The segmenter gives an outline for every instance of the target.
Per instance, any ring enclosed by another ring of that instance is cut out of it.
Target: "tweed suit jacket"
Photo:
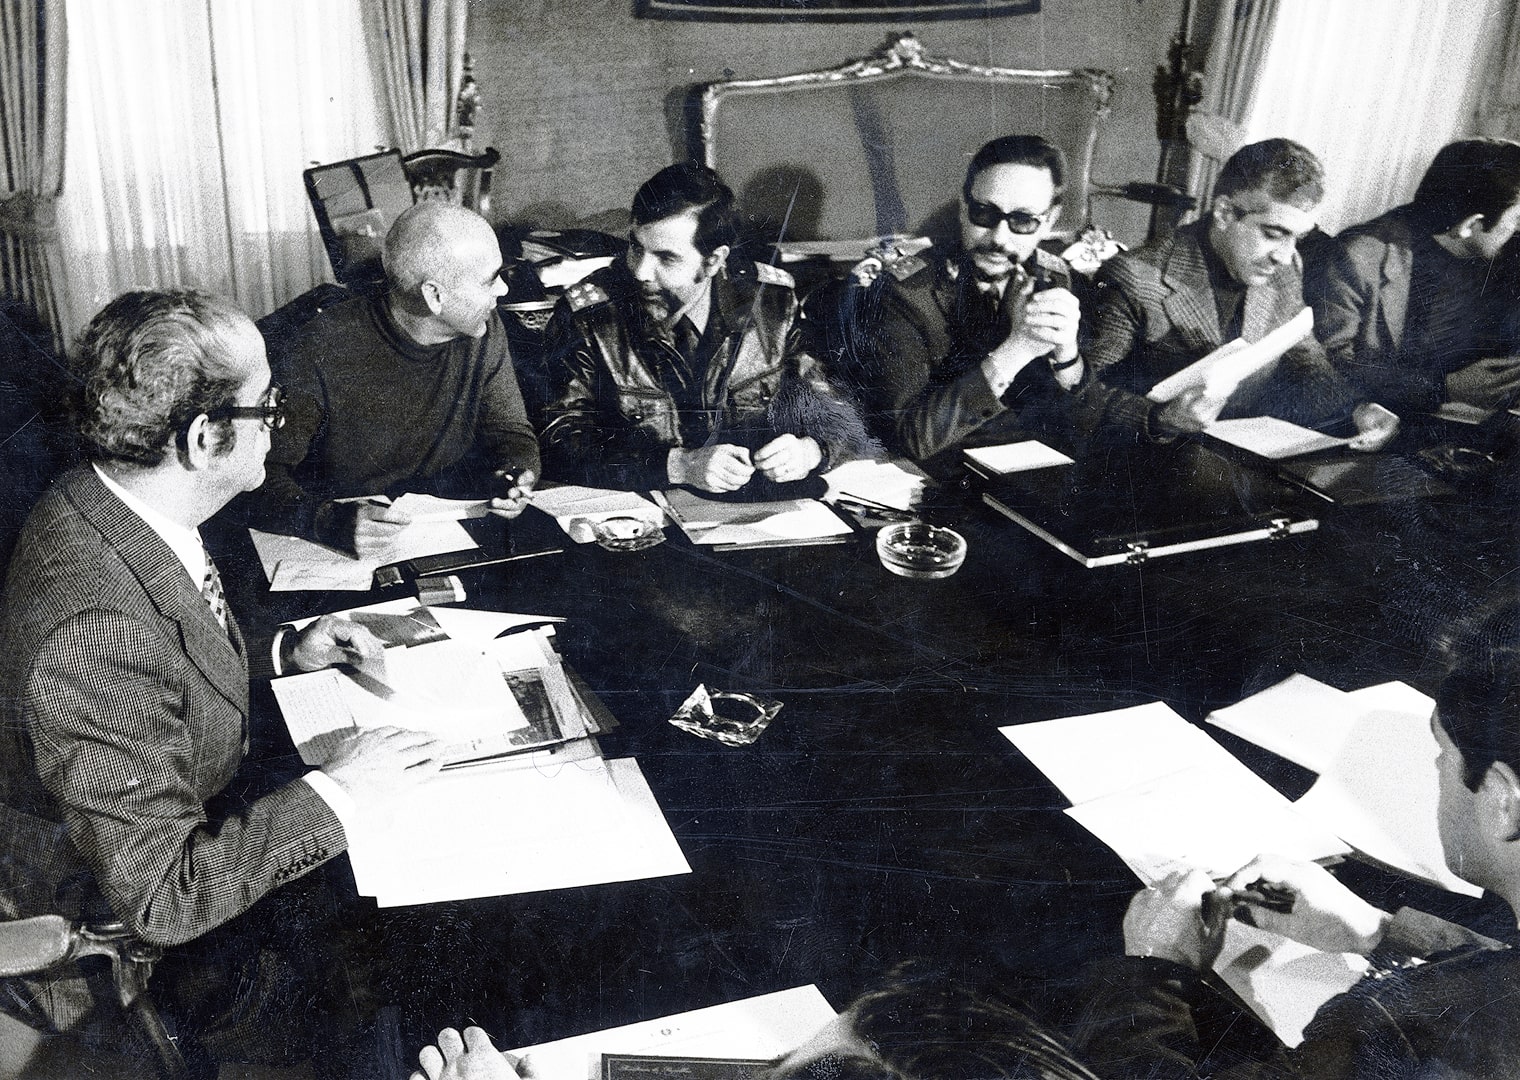
[[[0,634],[0,708],[0,909],[10,917],[55,911],[75,917],[113,915],[143,939],[168,946],[189,941],[245,911],[265,894],[344,850],[345,836],[333,812],[308,784],[298,780],[250,802],[224,795],[247,751],[249,685],[245,644],[234,622],[224,631],[171,549],[85,466],[67,473],[37,505],[20,537],[8,578]],[[210,801],[227,808],[208,815]]]
[[[1144,397],[1151,387],[1226,343],[1203,251],[1206,221],[1181,228],[1165,241],[1117,256],[1104,265],[1097,283],[1097,300],[1088,320],[1083,352],[1093,381],[1083,392],[1078,410],[1079,423],[1091,434],[1133,438],[1150,431],[1149,420],[1154,405]],[[1227,404],[1224,416],[1271,415],[1315,428],[1346,421],[1357,401],[1349,384],[1334,371],[1318,342],[1311,337],[1286,353],[1270,375],[1246,382]],[[1282,269],[1266,283],[1245,290],[1241,337],[1252,343],[1292,318],[1304,305],[1302,278],[1297,264]]]

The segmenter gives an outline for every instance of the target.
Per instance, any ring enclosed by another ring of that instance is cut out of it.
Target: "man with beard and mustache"
[[[797,303],[789,274],[765,264],[728,265],[737,239],[732,193],[714,171],[685,162],[662,169],[635,193],[627,257],[569,289],[551,321],[548,347],[556,388],[547,406],[541,435],[548,471],[556,478],[621,489],[646,489],[682,485],[713,493],[771,494],[776,486],[803,480],[867,444],[858,413],[831,388],[801,344]]]
[[[1305,305],[1296,242],[1314,228],[1313,211],[1324,194],[1324,173],[1312,152],[1288,139],[1270,139],[1243,147],[1222,166],[1209,214],[1160,241],[1111,259],[1100,273],[1084,352],[1094,383],[1082,392],[1082,426],[1101,441],[1121,444],[1163,440],[1200,430],[1219,417],[1269,415],[1318,429],[1352,422],[1351,449],[1376,450],[1393,438],[1399,418],[1379,405],[1361,400],[1330,364],[1322,347],[1310,336],[1284,354],[1277,365],[1222,397],[1192,390],[1162,405],[1145,397],[1150,388],[1237,337],[1252,343],[1293,318]]]
[[[997,444],[1026,437],[1050,423],[1061,423],[1072,391],[1082,380],[1084,366],[1077,347],[1079,309],[1065,261],[1037,246],[1050,234],[1059,213],[1066,169],[1063,152],[1040,136],[1010,135],[987,143],[972,158],[964,183],[960,213],[961,249],[906,257],[891,263],[854,307],[844,312],[844,363],[879,435],[892,450],[921,462],[933,473],[954,467],[962,447]]]
[[[491,511],[506,518],[521,514],[539,471],[539,455],[496,304],[508,289],[501,278],[502,254],[493,228],[473,210],[427,200],[401,214],[387,234],[382,254],[388,289],[380,296],[355,298],[323,311],[298,330],[274,361],[287,397],[288,422],[273,437],[266,482],[251,499],[251,520],[262,529],[302,536],[365,556],[385,553],[408,522],[388,507],[362,497],[417,492],[464,498],[492,496]]]

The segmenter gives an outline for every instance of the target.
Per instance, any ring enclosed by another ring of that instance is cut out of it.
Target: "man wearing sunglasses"
[[[345,850],[344,816],[437,769],[430,737],[388,728],[355,733],[320,768],[256,797],[241,767],[249,744],[249,674],[375,662],[381,646],[365,629],[331,615],[261,645],[244,641],[198,529],[231,499],[261,484],[270,434],[281,418],[261,336],[251,321],[231,303],[196,292],[137,292],[118,297],[96,316],[80,341],[78,431],[90,461],[61,476],[32,512],[10,564],[0,629],[0,916],[52,915],[117,922],[151,944],[174,947],[155,976],[155,991],[200,960],[200,971],[246,977],[264,942],[237,937],[267,932],[236,917]],[[36,1008],[63,1029],[79,1018],[91,999],[82,978],[54,978],[32,986]],[[297,948],[291,926],[279,926],[269,940]]]
[[[938,471],[955,467],[961,447],[1004,443],[1061,420],[1071,390],[1081,382],[1084,367],[1077,349],[1078,301],[1069,289],[1070,272],[1063,260],[1039,248],[1059,217],[1066,167],[1062,151],[1039,136],[1017,135],[996,139],[981,148],[970,163],[962,191],[959,250],[904,257],[888,265],[846,320],[843,364],[869,412],[877,433],[891,448]]]
[[[1082,391],[1081,424],[1100,441],[1122,445],[1148,440],[1163,441],[1203,429],[1221,416],[1270,415],[1316,429],[1354,424],[1353,450],[1376,450],[1397,431],[1398,417],[1378,405],[1362,400],[1332,366],[1312,335],[1285,353],[1274,368],[1222,396],[1191,390],[1162,405],[1145,397],[1152,386],[1238,337],[1252,343],[1293,318],[1305,304],[1296,242],[1314,228],[1313,211],[1324,194],[1323,168],[1311,151],[1287,139],[1272,139],[1243,147],[1224,164],[1216,183],[1213,203],[1205,217],[1159,242],[1112,258],[1100,272],[1085,353],[1095,383]]]

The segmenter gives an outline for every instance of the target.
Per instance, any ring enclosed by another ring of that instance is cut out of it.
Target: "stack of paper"
[[[911,462],[893,459],[881,460],[863,458],[849,461],[830,470],[822,476],[827,486],[824,501],[832,503],[841,498],[862,499],[899,510],[910,510],[920,503],[929,478]]]
[[[1352,439],[1331,436],[1275,417],[1259,416],[1214,421],[1204,429],[1206,434],[1272,461],[1347,445]]]
[[[843,542],[854,532],[829,506],[813,498],[749,503],[727,502],[703,498],[682,488],[654,493],[654,497],[694,544],[712,547],[716,550],[739,550]]]
[[[1429,724],[1434,704],[1429,697],[1398,681],[1345,693],[1297,674],[1280,684],[1211,715],[1207,720],[1321,775],[1312,788],[1295,803],[1300,812],[1332,830],[1360,854],[1399,871],[1462,894],[1478,895],[1481,890],[1447,870],[1438,831],[1438,781],[1435,762],[1439,749]]]
[[[538,616],[420,607],[415,600],[397,600],[342,614],[388,642],[383,662],[299,674],[275,680],[272,687],[304,762],[319,766],[353,729],[389,725],[435,733],[445,745],[446,766],[438,775],[378,806],[360,806],[356,820],[346,822],[349,856],[360,892],[387,906],[541,890],[688,872],[689,868],[635,760],[604,761],[592,735],[616,723],[562,665],[552,642],[554,620]]]
[[[480,549],[456,520],[423,520],[406,526],[383,555],[361,558],[301,538],[249,529],[272,591],[323,590],[366,591],[372,588],[374,571],[382,565],[423,556]]]
[[[1310,861],[1347,853],[1348,848],[1332,835],[1296,812],[1291,803],[1204,733],[1160,702],[1116,711],[1006,727],[1000,729],[1075,805],[1066,812],[1111,847],[1143,881],[1154,885],[1180,866],[1196,867],[1216,878],[1226,877],[1264,851]]]

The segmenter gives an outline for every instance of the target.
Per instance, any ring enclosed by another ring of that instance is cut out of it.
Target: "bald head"
[[[387,234],[383,251],[383,266],[393,290],[415,297],[424,282],[432,281],[451,286],[463,271],[477,263],[482,252],[499,252],[494,231],[484,218],[473,211],[450,203],[429,200],[418,203],[400,215]]]
[[[491,226],[475,212],[450,203],[423,201],[405,211],[391,227],[384,244],[383,263],[390,286],[390,307],[407,333],[421,344],[434,344],[461,336],[484,337],[497,301],[507,290],[500,277],[502,261],[499,243]]]

